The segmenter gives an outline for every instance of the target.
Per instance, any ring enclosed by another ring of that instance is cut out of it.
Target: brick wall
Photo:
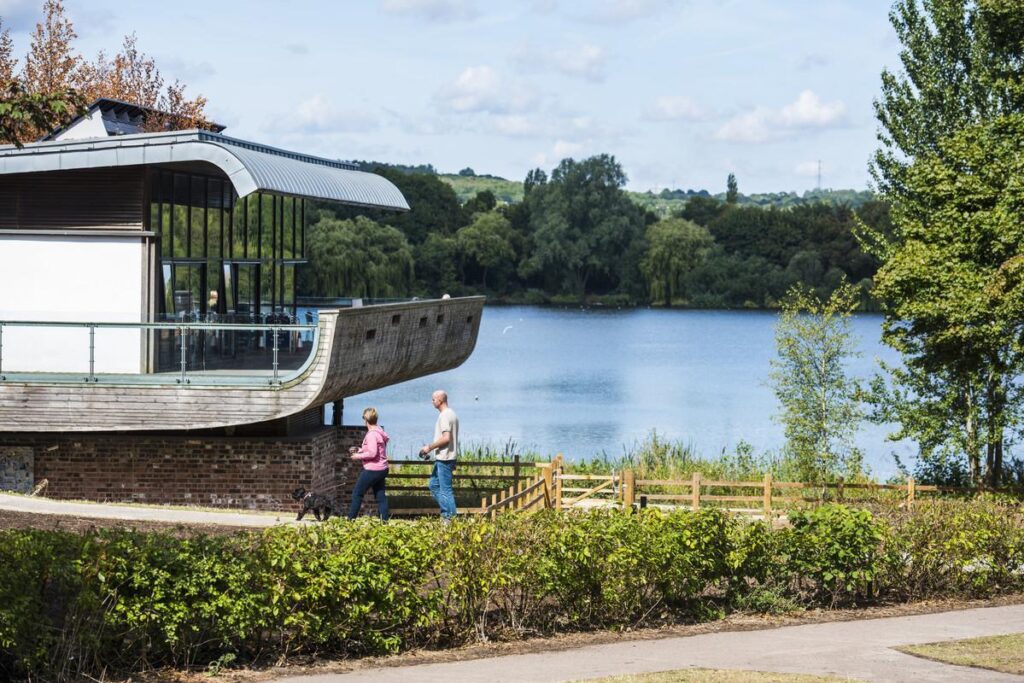
[[[115,502],[163,503],[270,510],[297,510],[290,493],[298,486],[325,493],[339,502],[339,509],[347,509],[359,465],[348,459],[348,447],[360,444],[365,431],[362,427],[326,427],[301,436],[273,437],[184,436],[171,434],[133,435],[103,433],[67,435],[41,434],[0,434],[0,457],[4,452],[24,454],[29,447],[33,456],[33,482],[48,480],[45,496],[60,499],[78,499]]]

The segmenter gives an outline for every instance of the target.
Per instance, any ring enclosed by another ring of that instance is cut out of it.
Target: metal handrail
[[[220,385],[224,384],[241,385],[280,385],[302,374],[312,361],[319,341],[319,326],[310,324],[257,324],[158,322],[154,323],[134,322],[104,322],[0,320],[0,382],[12,380],[31,382],[72,382],[99,383],[101,375],[95,373],[95,333],[97,328],[102,329],[173,330],[180,334],[180,372],[173,383],[180,385]],[[85,378],[73,373],[46,373],[20,372],[9,377],[3,372],[3,332],[5,327],[79,328],[89,330],[89,372]],[[185,335],[194,331],[270,332],[272,340],[271,380],[261,376],[220,375],[212,374],[190,376],[187,367],[187,347],[184,342]],[[303,364],[293,372],[282,378],[279,369],[279,336],[281,332],[297,332],[312,331],[311,352]],[[146,377],[151,383],[170,384],[169,376],[162,373],[137,373],[119,374],[109,373],[103,376],[105,383],[124,384],[128,378]]]

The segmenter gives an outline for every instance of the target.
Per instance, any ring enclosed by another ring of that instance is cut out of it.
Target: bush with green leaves
[[[76,677],[133,673],[164,666],[195,670],[276,661],[292,656],[346,657],[597,628],[621,628],[714,618],[728,611],[786,612],[799,605],[827,607],[876,599],[905,600],[942,595],[985,595],[1024,589],[1024,522],[1018,509],[1000,500],[919,503],[916,510],[876,514],[832,504],[792,515],[791,525],[780,528],[727,516],[719,511],[552,511],[487,519],[460,519],[447,526],[431,520],[382,524],[371,519],[285,527],[234,535],[204,536],[112,530],[82,533],[21,530],[0,531],[0,679],[72,680]]]

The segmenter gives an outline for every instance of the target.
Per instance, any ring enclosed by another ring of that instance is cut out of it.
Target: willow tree
[[[672,305],[673,301],[685,298],[688,293],[688,282],[693,271],[703,264],[715,242],[707,229],[683,218],[668,218],[648,226],[646,233],[647,249],[641,262],[641,270],[647,285],[651,302],[661,301],[666,307]]]
[[[1013,134],[1024,107],[1024,6],[1016,0],[897,0],[889,17],[902,44],[900,72],[883,71],[881,95],[875,104],[881,144],[870,168],[880,191],[892,205],[893,228],[885,237],[861,226],[861,237],[883,264],[876,278],[876,289],[885,317],[882,339],[902,354],[902,367],[891,369],[891,383],[878,382],[878,418],[898,421],[901,429],[893,436],[917,439],[925,471],[946,470],[948,461],[965,460],[972,482],[1000,483],[1007,437],[1016,426],[1017,398],[1014,390],[1020,374],[1017,330],[1012,315],[1020,292],[1004,278],[1015,276],[1020,245],[1013,223],[1021,168]]]
[[[365,217],[343,220],[327,217],[322,218],[311,226],[307,238],[307,248],[310,264],[303,274],[302,286],[304,294],[319,296],[347,296],[375,298],[408,296],[411,291],[413,274],[413,256],[408,242],[402,232],[394,227],[383,225]]]

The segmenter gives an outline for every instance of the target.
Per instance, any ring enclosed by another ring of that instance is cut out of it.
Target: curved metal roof
[[[226,174],[240,197],[259,191],[326,200],[367,207],[408,211],[408,203],[395,185],[382,176],[357,170],[347,164],[252,143],[205,131],[178,131],[29,144],[20,149],[12,146],[0,147],[0,174],[24,173],[169,163],[202,162],[213,164]]]

